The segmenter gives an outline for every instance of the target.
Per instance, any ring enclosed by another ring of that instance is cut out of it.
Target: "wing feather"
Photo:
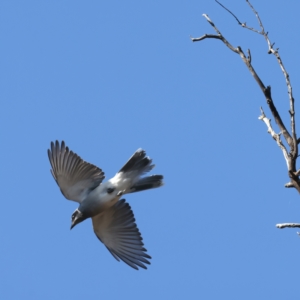
[[[147,269],[146,265],[151,263],[147,260],[152,258],[146,252],[147,250],[143,247],[144,245],[141,235],[136,225],[134,215],[129,204],[122,199],[113,206],[102,213],[92,218],[94,231],[99,240],[106,246],[109,251],[118,261],[120,259],[133,268],[138,270],[139,267]]]
[[[48,155],[51,166],[52,167],[51,172],[61,191],[66,198],[78,202],[82,202],[89,192],[98,186],[103,180],[105,178],[104,173],[100,168],[81,159],[82,158],[72,151],[70,151],[63,140],[60,144],[57,140],[55,143],[51,141],[51,146],[48,150]]]

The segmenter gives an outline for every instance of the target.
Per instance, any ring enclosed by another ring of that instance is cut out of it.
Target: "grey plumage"
[[[56,143],[51,142],[51,150],[48,148],[48,155],[52,169],[50,170],[61,191],[66,198],[73,201],[80,202],[88,193],[99,185],[105,177],[101,169],[92,164],[86,162],[81,159],[81,157],[69,150],[69,148],[65,146],[65,142],[61,141],[61,146],[57,140]]]
[[[104,215],[100,214],[96,216],[92,219],[95,233],[99,240],[104,243],[110,252],[118,261],[121,259],[133,268],[138,269],[138,266],[147,269],[144,264],[151,264],[147,259],[152,258],[144,252],[148,251],[142,246],[144,246],[141,235],[136,225],[134,216],[130,206],[125,202],[124,198],[106,211]],[[100,227],[104,229],[100,232],[96,229]],[[109,238],[110,235],[114,236],[114,240]]]
[[[146,156],[146,152],[140,148],[129,158],[129,159],[124,166],[120,169],[119,173],[124,172],[122,173],[126,173],[136,171],[143,173],[150,171],[153,167],[154,169],[154,165],[151,165],[152,161],[149,157]]]
[[[101,183],[105,177],[103,171],[95,165],[86,162],[68,148],[62,140],[61,145],[57,140],[55,143],[51,142],[51,150],[48,150],[48,156],[52,167],[51,172],[62,193],[67,199],[79,202],[79,206],[72,215],[72,223],[71,228],[86,219],[91,217],[95,234],[105,245],[110,252],[118,261],[121,259],[130,266],[136,269],[139,267],[147,269],[145,265],[151,263],[147,260],[151,258],[146,252],[141,235],[136,225],[134,216],[130,206],[124,199],[120,200],[120,197],[125,194],[159,187],[163,185],[163,176],[159,175],[140,177],[154,168],[152,161],[146,154],[144,150],[138,149],[114,177],[104,183]]]
[[[131,193],[145,190],[160,187],[162,184],[163,186],[163,176],[161,175],[152,175],[140,179],[131,187],[130,191]]]

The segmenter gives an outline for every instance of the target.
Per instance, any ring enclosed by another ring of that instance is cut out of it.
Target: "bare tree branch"
[[[281,133],[277,134],[276,134],[271,125],[271,120],[266,117],[264,112],[262,108],[262,107],[260,108],[261,112],[261,116],[258,118],[261,120],[265,123],[268,129],[268,132],[273,138],[277,143],[279,147],[280,147],[282,151],[288,167],[289,159],[288,153],[286,149],[286,148],[282,142],[280,138]]]
[[[228,9],[218,1],[216,0],[215,0],[218,4],[226,10],[236,19],[239,24],[239,25],[243,26],[244,23],[241,23],[238,18],[237,18],[235,14],[234,14]]]
[[[252,65],[251,60],[251,54],[249,49],[247,58],[241,47],[235,47],[226,39],[208,16],[207,14],[203,14],[203,15],[216,32],[218,35],[206,34],[198,38],[191,38],[192,42],[200,41],[209,38],[219,39],[232,51],[239,54],[262,91],[266,99],[266,101],[277,124],[286,141],[290,148],[289,154],[283,153],[288,165],[288,174],[291,180],[292,185],[300,194],[300,183],[299,176],[295,175],[296,169],[296,160],[298,156],[298,144],[299,142],[296,135],[295,122],[294,99],[292,95],[292,90],[289,77],[282,63],[282,61],[278,53],[278,49],[274,50],[267,33],[265,31],[259,15],[248,0],[246,0],[257,17],[261,30],[259,31],[249,27],[244,23],[241,23],[237,17],[229,10],[222,5],[216,0],[224,8],[235,18],[242,27],[249,29],[264,36],[268,44],[269,49],[269,53],[274,53],[285,76],[288,88],[290,99],[290,110],[291,122],[292,136],[290,135],[279,114],[273,101],[271,94],[271,86],[265,86]]]
[[[276,227],[280,229],[287,228],[300,228],[300,223],[283,223],[281,224],[276,224]]]
[[[261,32],[253,28],[246,25],[246,22],[243,22],[243,23],[238,19],[236,15],[232,13],[232,12],[219,2],[220,1],[215,0],[216,2],[231,14],[237,21],[239,25],[248,29],[254,32],[261,34]]]
[[[294,100],[292,91],[292,87],[290,82],[289,75],[286,70],[284,66],[281,58],[278,52],[279,48],[275,49],[273,47],[275,43],[271,43],[271,42],[268,36],[268,31],[266,33],[262,22],[257,11],[256,11],[251,3],[247,0],[246,1],[255,15],[258,21],[261,30],[260,31],[246,25],[246,22],[242,23],[232,12],[219,2],[220,1],[214,0],[226,10],[237,20],[238,24],[244,28],[248,29],[263,36],[267,42],[268,46],[268,53],[271,54],[271,53],[275,56],[280,67],[284,75],[286,81],[290,103],[290,110],[289,110],[291,118],[291,129],[293,138],[288,140],[286,139],[290,147],[290,152],[294,159],[298,156],[298,149],[297,144],[298,144],[296,132],[294,102]]]
[[[258,13],[254,8],[251,3],[247,0],[246,1],[256,16],[257,19],[261,30],[260,32],[256,31],[254,31],[262,35],[263,35],[268,44],[269,49],[268,51],[269,55],[271,53],[275,56],[282,71],[284,75],[286,81],[290,103],[290,110],[289,110],[291,117],[291,127],[293,139],[293,145],[288,144],[291,148],[291,154],[293,158],[297,158],[298,154],[297,139],[295,125],[295,119],[294,100],[292,91],[292,87],[290,82],[289,75],[286,70],[284,66],[281,58],[278,52],[279,48],[275,49],[273,47],[275,43],[272,44],[268,36],[268,33],[265,32],[264,27]]]
[[[236,53],[238,53],[236,49],[227,41],[221,33],[208,16],[209,15],[204,14],[203,15],[214,29],[217,33],[219,35],[207,34],[206,34],[202,36],[199,38],[194,38],[190,37],[193,42],[199,41],[203,40],[207,38],[213,38],[222,40],[223,43],[231,50]]]
[[[260,18],[257,12],[248,0],[245,1],[249,4],[249,5],[256,16],[257,19],[261,29],[261,32],[264,32],[264,28]],[[253,29],[247,28],[251,30]],[[256,32],[259,32],[257,31],[253,30]]]
[[[198,38],[194,38],[190,37],[193,42],[196,41],[200,41],[206,38],[210,38],[221,39],[221,37],[217,35],[211,34],[206,34]]]
[[[289,182],[285,184],[285,187],[288,188],[294,188],[294,187],[293,183]]]
[[[289,110],[291,121],[291,135],[282,120],[280,115],[277,110],[271,95],[271,86],[265,86],[252,65],[251,53],[249,48],[247,52],[248,56],[246,56],[241,47],[235,47],[226,39],[208,16],[207,14],[202,14],[213,28],[217,34],[206,34],[198,38],[191,38],[192,42],[201,41],[208,38],[219,39],[232,51],[239,55],[256,81],[264,95],[267,103],[278,127],[279,127],[280,133],[276,134],[271,125],[271,120],[267,118],[262,108],[261,109],[261,116],[258,118],[265,123],[268,129],[268,133],[272,136],[281,150],[287,164],[289,180],[291,181],[285,184],[285,188],[295,188],[300,194],[300,170],[296,170],[296,163],[298,156],[298,144],[300,144],[300,139],[297,138],[295,117],[294,100],[290,79],[277,49],[273,48],[275,43],[271,43],[271,42],[260,18],[258,13],[250,2],[246,0],[247,3],[255,15],[259,24],[260,30],[247,26],[246,22],[242,23],[235,14],[217,0],[215,0],[217,3],[233,16],[240,26],[263,36],[268,44],[268,54],[273,54],[276,58],[285,78],[289,97]],[[296,223],[286,223],[275,225],[279,228],[294,227],[300,227],[300,224]],[[289,146],[289,150],[287,150],[281,139],[281,133]]]
[[[289,145],[293,145],[292,137],[291,137],[282,120],[273,102],[271,95],[271,86],[265,87],[265,86],[257,74],[251,63],[251,55],[247,58],[240,46],[236,48],[231,45],[228,41],[221,33],[209,17],[205,13],[203,15],[217,33],[217,35],[207,34],[204,35],[199,38],[190,38],[194,42],[203,40],[207,38],[213,38],[221,40],[229,49],[238,54],[239,54],[242,59],[246,65],[261,89],[264,95],[275,120],[280,130],[284,136],[287,141]],[[248,50],[248,55],[250,52]],[[300,188],[299,191],[300,193]]]

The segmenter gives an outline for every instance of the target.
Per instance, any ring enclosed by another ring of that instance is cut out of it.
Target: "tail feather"
[[[122,172],[124,173],[133,171],[137,171],[141,174],[148,172],[152,169],[153,169],[154,165],[151,165],[152,161],[147,155],[146,157],[146,152],[140,148],[134,153],[126,163],[119,171],[119,173]]]
[[[129,193],[132,193],[141,191],[145,190],[159,187],[163,185],[163,176],[161,175],[153,175],[145,177],[144,177],[138,180],[130,189]]]

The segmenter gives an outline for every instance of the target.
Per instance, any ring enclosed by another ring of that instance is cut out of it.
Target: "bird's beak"
[[[74,217],[76,218],[72,219],[72,221],[71,225],[70,230],[74,227],[83,220],[79,217]]]
[[[71,225],[70,230],[76,225],[84,220],[82,213],[81,213],[77,208],[73,214],[72,213],[71,221]]]

